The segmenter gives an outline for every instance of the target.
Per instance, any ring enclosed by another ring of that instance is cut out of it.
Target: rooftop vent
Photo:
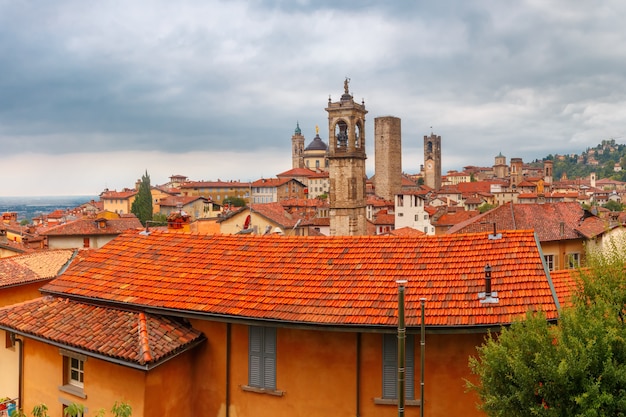
[[[491,290],[491,277],[492,267],[488,264],[484,267],[485,277],[485,291],[477,293],[481,304],[488,304],[497,303],[500,301],[497,297],[497,292]]]

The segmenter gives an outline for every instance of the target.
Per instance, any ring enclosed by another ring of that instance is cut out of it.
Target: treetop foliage
[[[478,348],[478,355],[469,359],[470,370],[478,377],[479,383],[467,382],[468,387],[477,392],[482,402],[478,407],[491,416],[626,416],[626,337],[625,310],[626,292],[625,253],[616,245],[603,252],[590,253],[587,258],[588,267],[577,271],[578,280],[573,299],[573,306],[562,310],[558,323],[549,323],[542,312],[529,312],[524,319],[502,330],[500,334],[489,334],[484,344]]]
[[[131,212],[137,216],[141,223],[145,226],[147,221],[152,219],[153,213],[152,197],[151,192],[150,178],[147,172],[142,176],[139,186],[139,188],[131,207]]]

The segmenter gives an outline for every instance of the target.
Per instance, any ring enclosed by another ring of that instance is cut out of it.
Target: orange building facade
[[[398,280],[406,279],[406,417],[425,415],[432,417],[456,415],[479,416],[477,394],[466,391],[466,379],[472,379],[467,363],[490,329],[494,331],[525,315],[527,309],[542,310],[550,321],[558,318],[559,296],[543,261],[535,234],[529,231],[504,231],[495,237],[487,233],[425,237],[404,236],[330,237],[311,238],[278,236],[194,235],[153,231],[126,233],[74,265],[40,290],[46,296],[0,309],[0,328],[18,339],[23,347],[22,408],[27,411],[37,404],[47,403],[50,417],[62,417],[65,405],[81,403],[89,416],[122,400],[133,407],[133,416],[193,415],[223,417],[266,417],[284,415],[297,417],[350,416],[373,417],[398,415],[397,368]],[[421,397],[421,298],[425,299],[424,393]],[[485,265],[493,269],[491,291],[487,293]]]

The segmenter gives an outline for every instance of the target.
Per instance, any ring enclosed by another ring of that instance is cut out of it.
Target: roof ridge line
[[[153,360],[150,350],[150,346],[148,333],[147,326],[147,321],[146,316],[144,312],[139,312],[138,328],[138,332],[140,349],[140,353],[143,358],[144,363],[147,363]]]

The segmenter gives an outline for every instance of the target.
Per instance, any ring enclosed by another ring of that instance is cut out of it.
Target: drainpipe
[[[398,361],[397,368],[398,366],[398,383],[397,387],[398,405],[398,417],[404,417],[405,399],[405,349],[406,335],[404,311],[405,295],[405,289],[404,284],[408,281],[404,280],[397,280],[398,288],[398,341],[397,345],[398,351],[397,357]]]
[[[20,409],[22,408],[22,398],[23,392],[22,394],[23,380],[24,379],[23,372],[23,340],[17,338],[15,333],[11,333],[10,337],[13,344],[19,344],[18,357],[18,401],[17,408]]]
[[[226,326],[226,369],[225,382],[226,386],[225,401],[226,408],[225,417],[229,417],[230,413],[229,414],[230,402],[230,366],[231,334],[231,323],[227,323]]]
[[[425,404],[424,397],[424,382],[425,352],[425,298],[420,298],[421,310],[421,343],[420,341],[421,349],[421,354],[420,356],[421,362],[420,371],[421,369],[420,390],[420,417],[424,417],[424,408]]]
[[[359,332],[357,333],[356,348],[356,393],[355,398],[356,396],[356,417],[360,417],[360,391],[361,387],[360,380],[361,374],[360,370],[361,346],[361,333]]]

